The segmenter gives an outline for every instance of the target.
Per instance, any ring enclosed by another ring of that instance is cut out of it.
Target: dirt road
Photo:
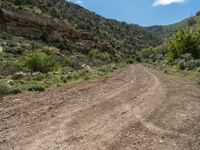
[[[67,89],[63,87],[43,93],[28,93],[5,98],[0,104],[0,149],[3,150],[96,150],[200,150],[200,86],[195,85],[170,76],[165,75],[154,70],[146,68],[140,65],[131,65],[123,69],[114,76],[102,80],[80,85]]]

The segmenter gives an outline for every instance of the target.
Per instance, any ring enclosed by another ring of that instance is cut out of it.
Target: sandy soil
[[[130,65],[120,71],[112,77],[106,78],[99,81],[95,81],[69,88],[62,87],[42,93],[25,93],[13,96],[6,97],[0,104],[0,149],[3,150],[200,150],[200,86],[179,79],[139,65]]]

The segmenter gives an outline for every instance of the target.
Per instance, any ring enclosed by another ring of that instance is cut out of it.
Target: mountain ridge
[[[22,9],[29,12],[33,12],[35,11],[39,14],[46,14],[52,16],[61,20],[71,27],[79,31],[83,32],[87,32],[91,34],[94,38],[97,44],[100,43],[109,43],[110,47],[111,45],[115,51],[119,51],[127,54],[134,54],[138,50],[142,49],[146,47],[158,45],[159,44],[159,40],[151,35],[151,34],[146,32],[143,28],[137,25],[130,25],[124,22],[119,22],[115,20],[111,19],[107,19],[88,10],[78,5],[62,0],[57,1],[51,0],[34,0],[28,1],[17,0],[18,4],[17,6],[15,0],[4,0],[3,3],[4,6],[14,7],[14,9]],[[19,3],[19,1],[22,2],[23,3]]]

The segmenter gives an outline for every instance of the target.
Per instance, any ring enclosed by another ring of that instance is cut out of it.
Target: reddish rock
[[[50,35],[54,37],[59,39],[61,38],[65,40],[77,40],[82,39],[87,40],[91,40],[93,39],[91,35],[89,33],[85,33],[79,32],[69,27],[63,22],[59,20],[52,17],[39,14],[31,13],[23,10],[7,8],[3,7],[5,8],[0,8],[0,32],[6,32],[19,36],[27,37],[40,38],[44,31],[48,33]]]

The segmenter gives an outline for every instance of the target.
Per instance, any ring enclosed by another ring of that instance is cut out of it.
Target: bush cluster
[[[31,54],[28,56],[27,56],[26,60],[26,64],[29,69],[33,72],[39,72],[46,73],[53,70],[56,66],[56,62],[55,58],[54,58],[51,56],[49,56],[43,53],[39,53],[41,54]]]
[[[105,52],[100,52],[99,49],[94,49],[90,50],[90,51],[88,55],[90,59],[99,59],[103,61],[111,61],[111,55],[109,53]]]
[[[170,61],[174,61],[174,60],[179,58],[183,55],[187,53],[189,53],[191,54],[193,58],[197,59],[200,58],[200,32],[195,32],[191,30],[181,30],[177,32],[175,36],[171,38],[168,42],[168,50],[169,50],[168,54],[168,58]]]

